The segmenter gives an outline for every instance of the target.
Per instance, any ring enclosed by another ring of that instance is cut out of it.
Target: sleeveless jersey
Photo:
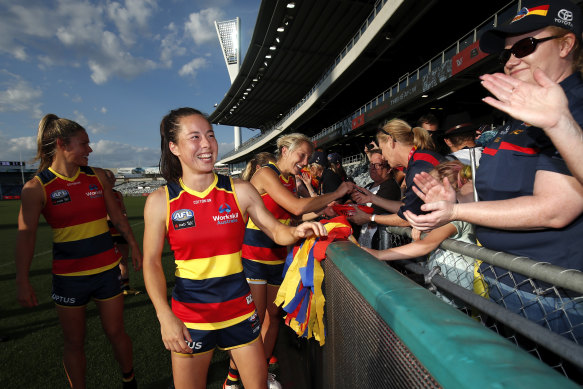
[[[224,328],[234,325],[251,316],[256,310],[245,278],[241,261],[241,246],[244,234],[245,222],[230,177],[215,174],[214,182],[203,192],[197,192],[189,188],[180,180],[180,183],[169,183],[165,186],[167,197],[167,238],[174,255],[176,266],[176,283],[172,297],[172,311],[188,328],[202,330],[212,330]]]
[[[242,251],[242,257],[246,259],[266,264],[271,264],[275,265],[284,263],[287,255],[287,247],[279,245],[273,241],[262,231],[255,224],[250,217],[246,227]],[[290,225],[292,217],[290,213],[274,201],[268,193],[260,195],[266,207],[273,215],[277,219],[283,224]],[[271,163],[264,166],[272,169],[277,174],[282,185],[291,192],[295,194],[296,190],[295,180],[292,174],[288,179],[283,176],[275,164]]]
[[[50,168],[43,170],[34,177],[40,181],[43,188],[45,203],[42,213],[53,231],[53,265],[52,270],[55,275],[75,276],[96,274],[111,269],[119,263],[120,254],[114,247],[107,223],[107,212],[101,183],[91,167],[81,166],[74,177],[70,178],[60,175]]]

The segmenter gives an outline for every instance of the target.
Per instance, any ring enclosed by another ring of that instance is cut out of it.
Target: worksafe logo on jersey
[[[89,191],[85,193],[88,197],[93,199],[103,197],[103,192],[98,186],[94,184],[90,184],[89,187]]]
[[[70,195],[68,191],[63,189],[59,189],[51,193],[50,196],[52,204],[55,205],[66,203],[71,201]]]
[[[227,204],[221,204],[218,209],[219,215],[213,216],[213,220],[219,225],[225,224],[236,223],[239,218],[239,213],[237,212],[232,213],[231,205]]]
[[[194,214],[192,210],[188,209],[182,209],[176,211],[172,213],[171,217],[173,226],[175,230],[178,230],[186,228],[195,227],[195,223]]]

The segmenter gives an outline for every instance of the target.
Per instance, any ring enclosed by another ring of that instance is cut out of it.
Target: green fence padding
[[[518,347],[443,301],[424,288],[420,286],[350,242],[335,242],[328,247],[327,255],[409,349],[444,388],[515,388],[519,387],[538,388],[580,388],[576,384]]]

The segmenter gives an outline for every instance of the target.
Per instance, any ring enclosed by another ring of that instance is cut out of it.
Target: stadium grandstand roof
[[[248,50],[237,77],[222,101],[209,118],[214,123],[260,129],[274,121],[300,100],[322,75],[323,69],[330,65],[339,52],[372,9],[374,2],[365,0],[337,1],[273,1],[269,0],[261,3],[254,32]],[[295,4],[293,8],[287,7],[291,3]]]
[[[400,81],[401,77],[423,65],[506,6],[517,1],[497,0],[474,2],[451,0],[446,2],[435,0],[377,0],[279,1],[263,0],[260,7],[253,36],[237,77],[210,117],[212,123],[260,129],[264,132],[270,130],[315,88],[349,45],[356,45],[355,37],[375,12],[390,10],[389,16],[382,20],[382,25],[375,26],[374,35],[366,41],[366,47],[351,59],[347,66],[339,70],[334,80],[314,93],[316,101],[280,130],[287,132],[296,131],[312,136],[334,123],[342,120],[368,101]],[[499,69],[495,58],[489,58],[480,66],[474,66],[433,89],[430,99],[416,99],[415,103],[400,107],[396,115],[411,114],[437,98],[454,91],[459,91],[443,101],[458,110],[466,109],[471,97],[484,96],[484,92],[479,85],[478,74]],[[244,161],[245,146],[223,162]],[[268,142],[247,152],[261,151],[259,147],[268,147]],[[294,3],[294,8],[289,8],[288,3]]]

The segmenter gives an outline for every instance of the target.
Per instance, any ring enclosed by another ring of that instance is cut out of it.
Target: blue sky
[[[254,27],[261,0],[0,0],[0,160],[31,161],[36,153],[36,135],[39,121],[47,112],[74,120],[87,129],[94,152],[90,156],[90,165],[110,168],[157,165],[160,147],[159,122],[170,109],[189,105],[209,114],[228,90],[230,81],[213,22],[241,17],[242,60],[245,55]],[[220,155],[233,149],[233,127],[215,126]],[[258,133],[243,128],[243,141]]]

